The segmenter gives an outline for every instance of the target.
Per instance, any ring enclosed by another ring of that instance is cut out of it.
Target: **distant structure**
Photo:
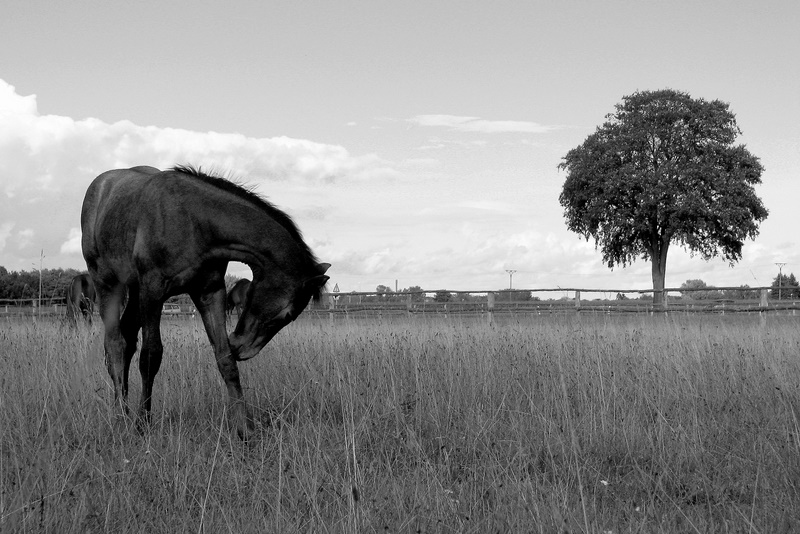
[[[513,274],[518,271],[515,270],[507,269],[506,268],[506,272],[509,273],[509,289],[512,289],[512,284]]]
[[[67,317],[76,325],[79,317],[91,324],[94,311],[96,296],[95,287],[91,278],[88,274],[79,274],[74,277],[67,290]]]
[[[241,315],[242,310],[245,304],[247,292],[251,284],[250,280],[244,278],[237,281],[228,293],[226,300],[226,311],[228,315],[232,314],[235,309],[237,315]]]

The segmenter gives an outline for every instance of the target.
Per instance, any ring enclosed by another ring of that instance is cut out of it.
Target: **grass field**
[[[0,532],[10,532],[762,532],[800,531],[800,320],[772,316],[763,327],[755,316],[718,317],[532,317],[493,327],[482,321],[434,320],[335,324],[302,319],[284,330],[258,357],[241,365],[247,398],[257,420],[257,437],[245,444],[232,438],[225,421],[226,395],[201,324],[188,319],[164,321],[165,358],[154,391],[154,424],[145,436],[111,411],[112,391],[103,362],[100,325],[74,333],[56,323],[0,322]],[[138,371],[133,373],[132,402],[138,402]]]

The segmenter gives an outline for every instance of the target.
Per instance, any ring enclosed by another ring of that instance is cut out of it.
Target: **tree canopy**
[[[496,302],[511,302],[536,301],[541,300],[537,297],[533,297],[531,292],[511,289],[500,289],[495,294]]]
[[[668,249],[671,243],[677,243],[706,259],[721,257],[732,264],[740,259],[744,240],[758,236],[758,225],[769,213],[755,193],[754,186],[761,183],[763,168],[758,159],[743,146],[733,144],[741,132],[727,103],[692,98],[687,93],[669,90],[639,92],[624,97],[604,123],[579,146],[569,151],[558,167],[568,173],[559,199],[569,229],[596,243],[607,266],[627,265],[639,258],[651,261],[655,303],[662,303]]]
[[[40,275],[38,270],[24,271],[9,271],[4,267],[0,266],[0,299],[37,299],[39,295],[39,287]],[[75,275],[80,274],[76,269],[43,269],[41,273],[42,290],[41,297],[45,299],[61,299],[65,298],[68,286]]]
[[[682,291],[682,297],[686,299],[697,300],[706,300],[720,297],[721,293],[711,288],[701,279],[690,279],[680,285],[681,289],[688,290],[696,290],[694,291]]]
[[[394,291],[388,286],[382,285],[378,285],[376,288],[376,293],[383,295],[394,293]]]
[[[789,275],[780,274],[776,276],[772,283],[771,296],[774,299],[793,299],[800,298],[800,284],[793,273],[787,274]]]

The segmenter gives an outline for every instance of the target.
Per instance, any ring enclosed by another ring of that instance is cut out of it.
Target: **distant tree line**
[[[451,292],[443,290],[433,291],[425,291],[419,286],[412,286],[396,292],[384,285],[377,285],[376,290],[376,295],[368,295],[363,297],[363,302],[405,302],[410,293],[412,302],[424,302],[426,293],[433,293],[432,300],[436,302],[459,302],[463,303],[485,301],[485,296],[466,293]],[[541,299],[532,295],[531,291],[507,289],[501,289],[494,293],[497,302],[513,302],[538,301]]]
[[[684,290],[679,297],[670,297],[688,300],[735,300],[756,299],[760,297],[759,291],[745,284],[733,289],[717,289],[713,286],[708,286],[702,279],[694,279],[685,281],[680,287]],[[412,286],[396,292],[384,285],[377,285],[376,294],[363,297],[363,302],[384,302],[405,301],[409,292],[413,302],[422,302],[425,298],[422,288],[418,286]],[[770,294],[770,299],[787,299],[800,298],[800,284],[793,274],[776,276],[772,282]],[[443,290],[425,292],[433,294],[432,300],[436,302],[471,302],[482,301],[486,298],[481,295],[451,292]],[[496,302],[516,302],[541,301],[539,297],[533,296],[531,291],[508,289],[501,289],[494,292]],[[653,293],[645,293],[638,296],[637,300],[649,300],[653,298]],[[630,300],[630,297],[623,293],[617,293],[615,300]]]
[[[759,291],[751,288],[747,285],[743,285],[736,289],[719,290],[699,279],[685,281],[680,288],[687,290],[681,293],[681,298],[688,300],[701,300],[724,299],[738,300],[745,299],[754,299],[759,297]],[[791,299],[800,298],[800,285],[793,274],[785,275],[780,274],[771,282],[770,299]]]
[[[713,286],[708,286],[702,279],[692,279],[682,283],[680,288],[688,291],[681,291],[681,298],[685,300],[707,300],[730,299],[734,300],[743,299],[753,299],[758,298],[758,291],[751,289],[746,284],[737,289],[716,290]]]
[[[412,302],[422,302],[424,299],[424,294],[420,293],[424,290],[419,286],[412,286],[395,292],[390,287],[383,285],[378,285],[376,288],[376,295],[372,296],[366,296],[361,300],[364,302],[384,302],[405,301],[410,292]]]
[[[9,271],[0,265],[0,299],[39,299],[39,271]],[[759,297],[758,291],[745,284],[736,289],[719,290],[699,279],[692,279],[683,283],[680,289],[686,289],[679,298],[697,300],[726,299],[754,299]],[[41,299],[62,299],[66,297],[67,288],[74,276],[83,272],[75,269],[42,269],[41,276],[42,288]],[[421,286],[411,286],[396,292],[384,285],[377,285],[376,295],[364,296],[364,302],[378,302],[405,301],[410,293],[412,302],[422,302],[425,298]],[[771,284],[770,299],[800,299],[800,285],[794,273],[777,275]],[[540,301],[539,297],[533,296],[530,291],[507,289],[501,289],[495,292],[496,302],[515,302]],[[457,293],[442,290],[433,292],[432,299],[437,302],[471,302],[481,300],[486,297],[464,293]],[[226,278],[226,286],[232,286],[238,278],[229,274]],[[616,299],[628,299],[621,292]],[[639,298],[648,299],[650,295],[643,295]]]
[[[24,271],[9,271],[4,267],[0,265],[0,299],[39,299],[40,278],[38,270]],[[74,277],[82,272],[75,269],[65,269],[57,268],[53,269],[41,269],[41,299],[62,299],[66,297],[67,288]]]

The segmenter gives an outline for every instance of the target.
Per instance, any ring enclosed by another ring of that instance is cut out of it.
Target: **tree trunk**
[[[666,264],[667,253],[670,241],[663,238],[654,243],[652,257],[652,280],[654,292],[653,303],[656,310],[665,310],[666,295],[663,291],[665,286]]]

